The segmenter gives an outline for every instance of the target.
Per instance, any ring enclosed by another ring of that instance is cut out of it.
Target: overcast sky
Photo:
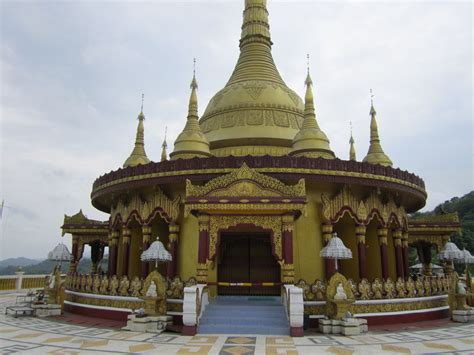
[[[3,1],[1,5],[1,175],[0,198],[4,198],[6,207],[1,224],[0,259],[21,256],[43,258],[60,240],[60,228],[64,214],[72,215],[82,208],[87,217],[106,220],[108,216],[94,209],[90,203],[92,182],[101,174],[119,168],[132,151],[142,91],[145,95],[145,139],[148,158],[158,161],[166,125],[170,149],[185,123],[193,57],[197,58],[199,113],[203,113],[209,99],[224,86],[236,62],[244,1],[119,1]],[[424,178],[429,196],[426,209],[430,209],[449,198],[462,195],[473,189],[472,46],[472,6],[470,2],[360,2],[270,1],[268,5],[275,62],[283,78],[290,87],[303,96],[307,53],[311,54],[311,73],[314,80],[318,122],[330,139],[332,148],[340,159],[348,159],[349,122],[352,121],[358,159],[365,157],[369,142],[369,89],[373,87],[382,147],[397,166]],[[62,239],[70,245],[70,235]]]

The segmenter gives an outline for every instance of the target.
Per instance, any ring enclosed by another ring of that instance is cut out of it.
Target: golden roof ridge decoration
[[[204,185],[193,185],[189,179],[186,180],[186,197],[197,197],[209,195],[212,192],[226,188],[239,181],[246,180],[253,181],[259,185],[264,189],[275,191],[284,196],[306,196],[305,181],[302,177],[296,185],[287,185],[277,179],[260,173],[256,170],[251,168],[244,162],[241,167],[228,174],[212,179]]]
[[[325,219],[335,223],[347,213],[359,223],[368,225],[373,218],[379,217],[381,224],[385,227],[389,227],[393,220],[398,226],[404,230],[408,230],[408,218],[405,210],[403,206],[398,206],[390,195],[388,201],[384,203],[376,192],[371,193],[365,200],[354,195],[348,185],[344,185],[340,192],[330,199],[326,194],[322,194],[322,205],[323,203],[322,213]]]
[[[65,225],[80,224],[102,224],[109,223],[106,221],[100,221],[87,218],[84,214],[82,210],[80,208],[79,212],[71,216],[64,215],[64,220],[63,224]]]
[[[427,223],[431,224],[442,223],[459,223],[459,216],[457,212],[441,214],[426,215],[415,217],[410,216],[409,221],[409,223],[414,223],[418,224]]]

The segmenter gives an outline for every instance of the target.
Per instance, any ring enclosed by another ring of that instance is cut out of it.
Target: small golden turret
[[[354,161],[356,161],[356,155],[355,148],[354,144],[355,142],[353,138],[352,129],[352,121],[351,123],[351,133],[349,142],[350,144],[349,160]]]
[[[370,144],[368,152],[363,161],[368,163],[375,164],[379,164],[385,166],[392,166],[392,162],[390,158],[385,154],[380,143],[380,141],[376,119],[376,112],[373,104],[373,100],[371,100],[371,105],[370,114],[371,118],[370,131]]]
[[[164,140],[162,144],[161,161],[162,162],[167,160],[167,143],[166,139],[167,133],[167,126],[165,129],[165,136]]]
[[[307,78],[305,82],[306,86],[305,103],[304,120],[301,128],[294,138],[292,144],[292,150],[289,155],[300,156],[304,156],[316,158],[319,157],[327,159],[334,159],[335,155],[330,148],[329,140],[324,132],[320,128],[317,122],[315,113],[313,92],[312,87],[313,83],[308,70]]]
[[[123,167],[136,166],[142,164],[142,165],[147,164],[150,162],[146,154],[144,146],[144,127],[143,122],[145,118],[143,111],[143,102],[144,96],[142,93],[142,102],[141,111],[138,116],[138,121],[139,121],[137,129],[135,144],[134,148],[131,154],[128,159],[124,162]]]
[[[177,138],[174,144],[174,151],[169,155],[172,160],[181,159],[189,159],[195,157],[206,157],[211,156],[209,147],[209,143],[202,131],[198,121],[198,108],[197,93],[196,93],[198,86],[194,73],[191,85],[191,93],[189,102],[187,122],[181,134]]]

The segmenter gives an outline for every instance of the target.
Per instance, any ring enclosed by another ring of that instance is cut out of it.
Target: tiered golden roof
[[[307,78],[305,82],[306,86],[304,120],[301,129],[293,139],[291,155],[312,157],[315,158],[319,157],[329,159],[335,158],[334,152],[330,149],[329,140],[324,132],[320,128],[317,122],[315,113],[314,102],[314,98],[312,88],[313,83],[308,70]]]
[[[206,157],[211,156],[209,149],[209,143],[202,131],[198,121],[198,107],[197,94],[196,92],[198,87],[195,75],[194,75],[190,86],[191,88],[191,93],[189,102],[187,122],[181,134],[177,138],[174,145],[174,151],[169,155],[172,160],[181,159],[187,159],[195,157]]]
[[[240,42],[240,55],[234,70],[226,86],[211,99],[200,121],[200,125],[210,144],[211,152],[217,156],[237,155],[285,155],[290,152],[293,138],[298,132],[303,120],[303,103],[300,97],[292,90],[288,88],[278,72],[271,54],[271,42],[266,4],[266,0],[246,0],[243,18],[242,32]]]
[[[392,162],[390,158],[385,154],[380,143],[380,140],[378,132],[378,128],[376,120],[376,112],[372,101],[370,112],[371,119],[370,130],[370,144],[368,152],[366,156],[362,161],[373,164],[379,164],[385,166],[392,166]]]
[[[144,127],[143,122],[145,118],[143,111],[143,106],[142,109],[138,116],[139,123],[138,124],[135,143],[134,149],[128,159],[124,162],[123,167],[135,166],[140,164],[144,165],[149,163],[150,161],[147,156],[145,151],[144,144]]]

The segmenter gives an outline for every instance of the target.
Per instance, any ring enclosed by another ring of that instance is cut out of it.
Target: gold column
[[[286,284],[294,284],[294,274],[293,251],[293,242],[294,220],[294,215],[283,215],[282,218],[282,226],[283,248],[283,263],[281,266],[282,283]]]
[[[408,253],[408,247],[409,249],[408,240],[408,233],[403,231],[402,236],[402,257],[403,261],[404,277],[406,280],[409,276],[409,272]]]
[[[131,233],[130,229],[126,227],[125,226],[122,230],[122,271],[121,275],[124,276],[128,276],[130,251]]]
[[[378,229],[378,237],[380,249],[380,253],[382,270],[382,277],[385,281],[388,277],[388,262],[387,245],[387,241],[388,229],[383,227]]]
[[[109,232],[108,246],[109,244],[109,260],[108,273],[109,277],[113,277],[112,276],[117,274],[117,266],[118,242],[119,236],[118,232],[115,230],[111,232]]]
[[[366,248],[366,225],[356,225],[355,231],[357,242],[358,257],[359,265],[359,278],[362,279],[367,278],[367,271]]]
[[[172,260],[168,263],[167,274],[167,275],[169,279],[173,279],[177,274],[177,265],[178,259],[177,261],[178,256],[177,253],[178,249],[177,248],[179,228],[179,225],[174,224],[170,224],[172,225],[169,225],[169,243],[168,247],[169,251],[172,256]]]
[[[146,251],[149,247],[151,242],[151,236],[152,230],[150,226],[142,226],[142,252]],[[148,275],[149,271],[149,266],[148,262],[141,262],[141,275],[144,280]]]
[[[396,262],[396,266],[397,278],[404,278],[404,273],[402,243],[402,230],[400,229],[396,229],[398,230],[393,231],[393,239],[395,251]]]
[[[209,244],[209,227],[210,217],[207,215],[198,215],[199,230],[198,251],[197,279],[198,283],[207,283],[208,271]]]

